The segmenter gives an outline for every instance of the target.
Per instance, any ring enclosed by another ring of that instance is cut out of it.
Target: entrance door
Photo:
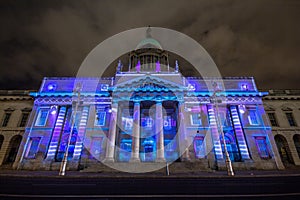
[[[154,162],[156,158],[156,149],[155,138],[151,137],[144,139],[142,139],[141,146],[141,150],[140,155],[141,161],[146,162]]]
[[[120,143],[119,156],[119,161],[122,162],[129,162],[130,158],[131,158],[132,144],[132,139],[130,138],[122,138]]]
[[[148,145],[148,144],[144,146],[144,153],[145,157],[144,161],[146,162],[150,162],[153,161],[153,149],[154,151],[153,145]]]

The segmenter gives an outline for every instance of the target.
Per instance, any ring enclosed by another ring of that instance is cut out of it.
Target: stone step
[[[95,163],[91,164],[90,165],[79,171],[84,172],[113,172],[111,173],[118,172],[125,172],[136,173],[157,172],[161,173],[159,172],[165,173],[166,169],[166,163],[147,163],[143,162],[137,163],[126,162],[128,163],[122,162],[114,162],[112,163]],[[168,165],[170,173],[171,172],[181,173],[185,172],[206,171],[211,171],[211,170],[208,166],[207,161],[199,161],[195,162],[174,162]]]

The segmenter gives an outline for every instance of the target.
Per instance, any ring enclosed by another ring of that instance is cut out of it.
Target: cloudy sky
[[[74,76],[87,54],[98,44],[110,36],[129,29],[148,26],[169,28],[186,34],[200,43],[212,57],[218,66],[222,76],[254,76],[260,89],[300,89],[299,79],[300,65],[300,1],[296,0],[209,0],[205,1],[179,0],[151,0],[147,1],[137,0],[126,1],[66,0],[0,0],[0,89],[38,89],[43,77],[48,76]]]

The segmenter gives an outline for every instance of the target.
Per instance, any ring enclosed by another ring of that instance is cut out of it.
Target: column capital
[[[140,105],[141,101],[137,100],[132,101],[134,102],[134,105]]]
[[[156,100],[156,102],[155,100],[156,104],[162,105],[162,102],[164,101],[160,100]]]

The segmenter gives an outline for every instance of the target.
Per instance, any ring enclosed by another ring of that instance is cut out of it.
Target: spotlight
[[[54,115],[57,113],[57,106],[51,106],[50,112],[53,116]]]
[[[49,84],[47,87],[48,91],[54,91],[56,89],[56,85],[54,84]]]
[[[245,105],[239,105],[239,112],[242,114],[244,114],[246,110]]]

